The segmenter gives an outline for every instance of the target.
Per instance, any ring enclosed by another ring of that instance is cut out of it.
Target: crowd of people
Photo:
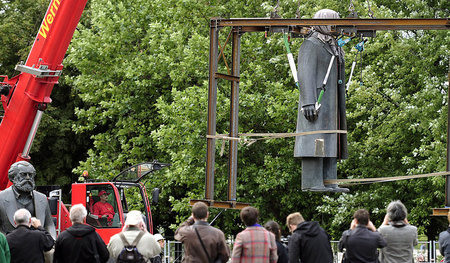
[[[185,262],[227,262],[231,258],[232,263],[260,262],[275,263],[299,262],[306,263],[333,263],[333,258],[330,237],[324,229],[316,221],[306,221],[299,211],[286,216],[286,225],[291,233],[287,247],[280,242],[281,231],[279,225],[273,221],[269,221],[263,226],[258,223],[259,212],[256,208],[249,206],[241,210],[240,217],[246,228],[236,236],[232,251],[227,248],[223,232],[207,224],[208,208],[203,202],[197,202],[192,208],[192,216],[177,229],[175,238],[183,243],[185,248]],[[344,251],[342,263],[409,263],[414,262],[413,251],[418,242],[417,228],[409,224],[407,218],[407,210],[403,203],[397,200],[390,203],[387,208],[387,212],[383,222],[377,229],[370,219],[369,212],[365,209],[360,209],[355,212],[349,229],[344,231],[338,245],[340,251]],[[439,239],[441,253],[445,258],[443,262],[450,262],[450,229],[441,233]],[[448,219],[450,223],[450,212]]]
[[[306,263],[332,263],[333,259],[330,237],[318,222],[305,220],[299,211],[286,216],[286,225],[291,233],[287,247],[282,242],[280,225],[274,221],[269,221],[263,226],[259,224],[259,212],[257,208],[250,206],[243,208],[240,213],[240,219],[247,227],[237,234],[232,249],[227,244],[224,233],[220,229],[210,226],[208,222],[209,213],[207,204],[198,202],[193,205],[191,216],[179,226],[175,233],[175,239],[182,242],[184,246],[184,262],[221,262],[244,263],[248,262],[275,263],[299,262]],[[52,250],[54,263],[91,262],[120,262],[121,255],[131,246],[138,252],[140,258],[133,262],[147,262],[158,263],[163,262],[161,253],[164,246],[164,238],[159,234],[152,235],[147,231],[141,212],[134,210],[128,213],[122,231],[111,237],[107,246],[93,226],[86,224],[87,209],[81,204],[76,204],[70,210],[70,219],[73,225],[64,231],[55,239],[27,209],[21,208],[14,213],[15,229],[6,235],[0,234],[0,262],[46,262],[45,253]],[[371,222],[369,212],[362,208],[354,213],[349,229],[344,231],[338,245],[340,251],[344,251],[343,263],[363,262],[368,263],[414,263],[413,249],[418,243],[417,228],[409,224],[407,218],[407,210],[401,201],[393,201],[388,205],[386,215],[383,222],[378,228]],[[450,262],[450,228],[439,235],[440,253],[445,257],[444,262]]]

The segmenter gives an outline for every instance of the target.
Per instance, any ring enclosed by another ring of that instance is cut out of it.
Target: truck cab
[[[86,223],[96,228],[96,230],[105,242],[108,243],[111,236],[121,231],[125,222],[127,213],[132,210],[138,210],[142,212],[147,230],[153,234],[153,224],[151,212],[151,205],[148,199],[146,188],[141,181],[143,178],[147,177],[153,172],[169,165],[154,161],[135,165],[130,167],[123,171],[110,182],[96,182],[76,183],[72,184],[72,205],[79,204],[83,204],[86,208],[88,212]],[[108,195],[106,202],[110,204],[114,210],[114,214],[113,218],[102,217],[95,214],[93,208],[96,203],[100,201],[99,193],[104,190]],[[153,188],[152,202],[156,203],[158,198],[159,192],[159,188]]]

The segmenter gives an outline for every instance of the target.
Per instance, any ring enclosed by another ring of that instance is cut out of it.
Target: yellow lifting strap
[[[348,132],[345,130],[319,130],[317,131],[313,131],[294,133],[239,133],[238,136],[243,137],[260,137],[262,138],[251,139],[254,140],[263,140],[268,139],[283,138],[299,136],[318,134],[332,134],[336,133],[341,134],[345,134]],[[232,137],[222,134],[219,134],[215,135],[207,135],[206,138],[220,139],[227,140],[243,140],[243,138],[236,137]]]

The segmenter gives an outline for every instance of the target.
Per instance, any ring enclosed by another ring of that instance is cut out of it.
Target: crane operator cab
[[[127,216],[128,211],[134,210],[138,210],[142,212],[145,224],[149,232],[153,234],[153,225],[150,206],[151,206],[147,196],[147,192],[142,180],[153,172],[170,165],[154,161],[131,166],[120,173],[109,182],[91,182],[72,184],[72,205],[82,203],[87,208],[88,214],[86,218],[86,223],[96,228],[101,237],[102,237],[107,244],[110,236],[121,231]],[[154,188],[152,192],[152,203],[157,204],[159,193],[159,188]]]
[[[113,189],[110,185],[103,186],[86,186],[87,205],[88,215],[85,222],[95,227],[120,227],[120,221],[118,211],[118,207],[114,193]]]

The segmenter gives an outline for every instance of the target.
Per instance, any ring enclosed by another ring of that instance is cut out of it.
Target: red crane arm
[[[0,125],[0,190],[5,189],[9,183],[7,173],[11,164],[19,160],[29,160],[28,155],[43,112],[50,101],[50,95],[53,88],[57,83],[63,67],[62,62],[79,20],[86,4],[87,0],[52,0],[48,8],[25,65],[18,65],[15,70],[22,71],[19,75],[9,80],[5,76],[2,84],[12,86],[7,95],[2,95],[2,102],[4,109],[4,115]]]

